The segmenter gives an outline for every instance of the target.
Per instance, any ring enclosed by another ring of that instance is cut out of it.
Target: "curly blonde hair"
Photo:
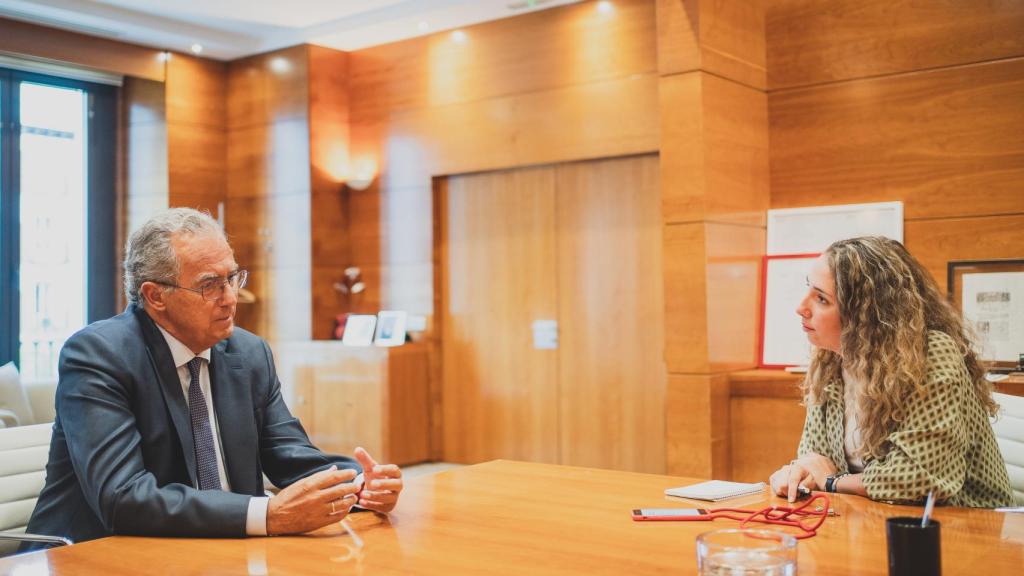
[[[835,294],[841,320],[840,354],[820,348],[813,355],[803,387],[806,403],[821,404],[827,384],[841,379],[843,368],[861,384],[854,395],[861,436],[858,456],[879,459],[888,452],[887,437],[905,417],[906,397],[923,392],[927,374],[927,340],[929,330],[941,331],[951,337],[959,348],[978,397],[990,414],[994,415],[998,408],[972,345],[973,333],[965,324],[960,313],[949,304],[928,272],[899,242],[883,237],[862,237],[834,242],[825,252],[835,283]]]

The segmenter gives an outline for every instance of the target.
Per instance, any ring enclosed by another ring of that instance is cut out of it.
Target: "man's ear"
[[[144,302],[144,307],[156,311],[165,311],[167,306],[164,298],[167,292],[164,287],[152,282],[144,282],[140,287],[140,295]]]

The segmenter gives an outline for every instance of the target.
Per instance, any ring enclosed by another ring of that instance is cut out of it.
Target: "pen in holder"
[[[889,568],[889,576],[937,576],[941,574],[940,523],[930,518],[934,504],[934,493],[929,493],[923,516],[919,518],[915,517],[890,517],[886,522]]]

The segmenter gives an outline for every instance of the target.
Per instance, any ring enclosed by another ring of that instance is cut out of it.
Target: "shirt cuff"
[[[246,534],[249,536],[267,536],[267,513],[270,497],[252,497],[249,502],[246,523]]]

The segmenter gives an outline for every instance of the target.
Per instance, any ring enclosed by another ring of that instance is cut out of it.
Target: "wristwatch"
[[[826,478],[824,487],[826,492],[831,493],[837,493],[837,483],[839,479],[850,474],[848,472],[827,476]]]

